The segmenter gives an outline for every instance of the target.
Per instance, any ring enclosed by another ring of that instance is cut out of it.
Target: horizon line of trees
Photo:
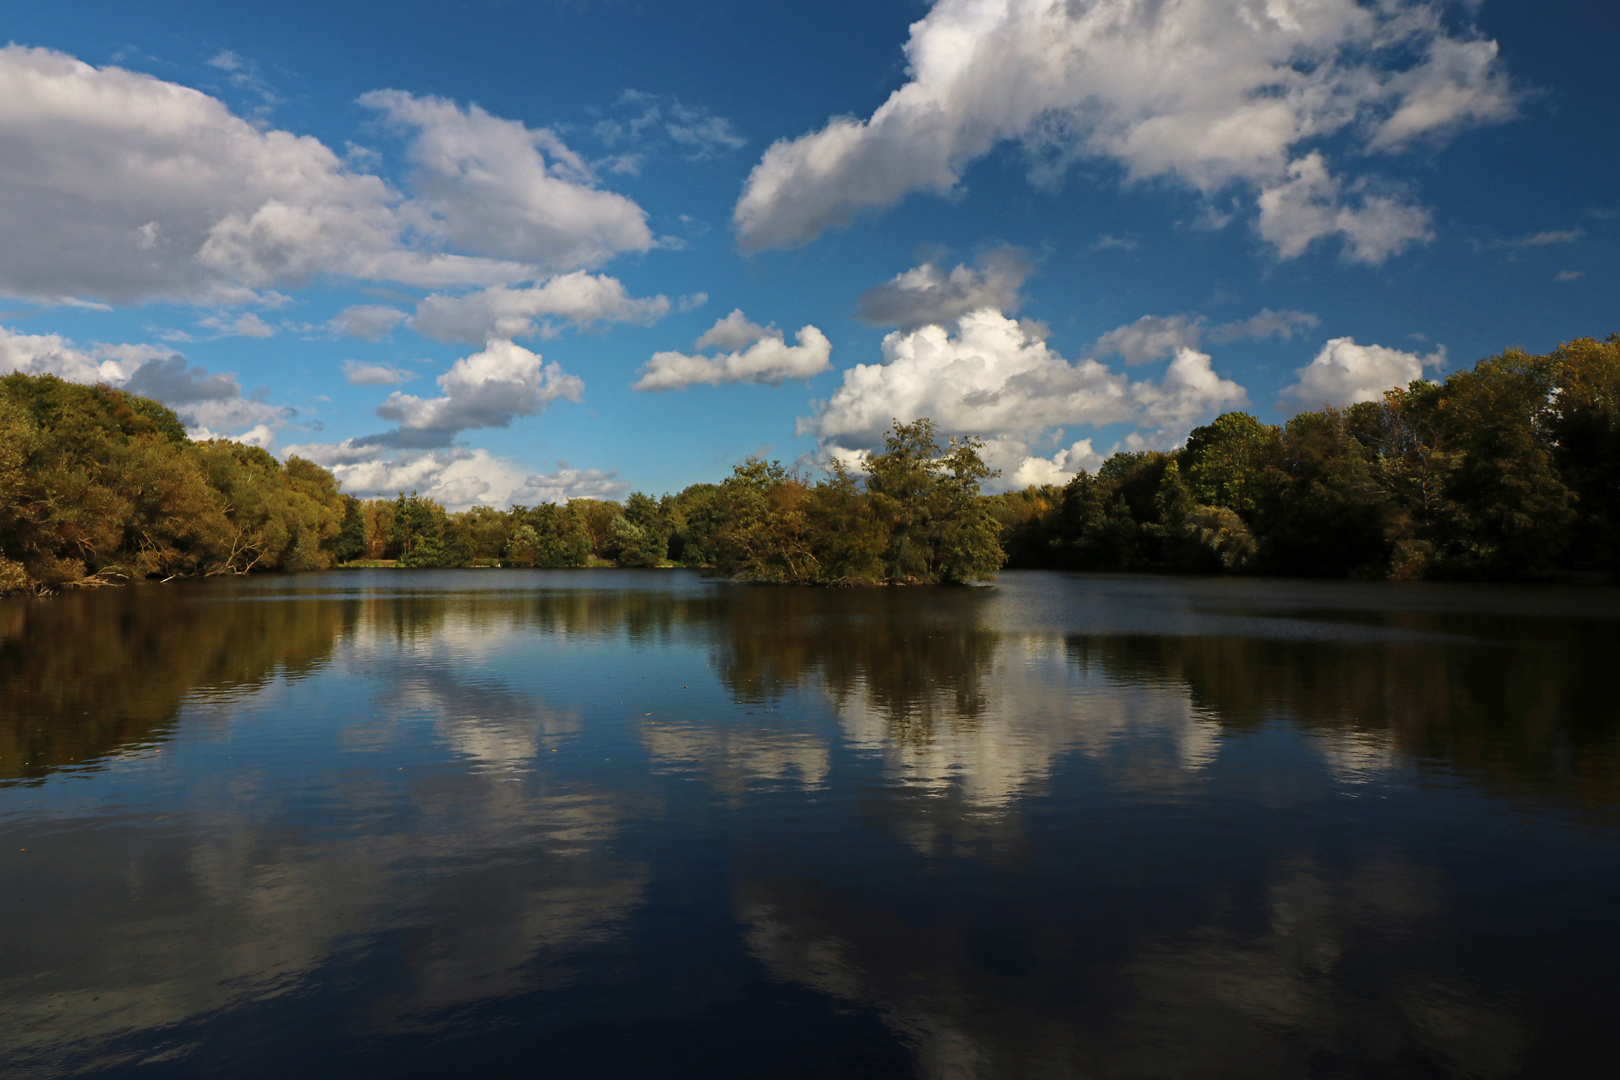
[[[719,484],[701,483],[659,498],[633,491],[623,503],[586,498],[503,510],[483,505],[456,513],[417,493],[365,500],[344,494],[330,472],[295,456],[282,463],[265,451],[224,440],[193,442],[166,406],[122,391],[18,373],[0,378],[0,593],[132,579],[319,568],[365,559],[405,566],[703,566],[742,580],[789,584],[928,584],[988,580],[1002,567],[1417,579],[1535,579],[1566,571],[1620,572],[1620,335],[1570,341],[1543,356],[1512,349],[1434,383],[1418,380],[1375,401],[1304,412],[1277,426],[1240,412],[1222,414],[1173,451],[1120,452],[1065,484],[983,495],[978,485],[991,476],[976,438],[940,440],[933,420],[894,421],[881,451],[863,456],[858,472],[836,460],[817,482],[776,462],[749,459]]]

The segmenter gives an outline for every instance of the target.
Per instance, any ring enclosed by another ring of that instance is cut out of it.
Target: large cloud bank
[[[1017,140],[1028,154],[1031,180],[1052,183],[1078,158],[1112,160],[1131,181],[1167,176],[1208,195],[1233,185],[1254,195],[1260,235],[1284,258],[1296,256],[1317,240],[1339,235],[1349,260],[1375,264],[1432,234],[1428,213],[1399,188],[1368,176],[1346,180],[1330,172],[1321,142],[1335,136],[1347,156],[1392,152],[1514,114],[1515,98],[1491,40],[1447,30],[1443,0],[1088,0],[941,0],[913,26],[905,49],[909,79],[868,118],[838,117],[816,132],[773,144],[750,174],[732,218],[744,251],[799,246],[863,213],[884,210],[912,192],[953,193],[968,166],[1004,141]]]
[[[96,68],[53,50],[10,45],[0,49],[0,238],[0,294],[45,302],[84,301],[131,303],[161,298],[229,302],[252,299],[255,290],[304,284],[321,274],[434,288],[510,284],[600,264],[619,252],[648,250],[654,242],[640,206],[599,187],[589,168],[553,132],[494,117],[477,108],[391,90],[367,94],[360,100],[408,138],[407,155],[414,168],[408,194],[348,163],[316,138],[256,127],[206,93],[117,67]],[[363,334],[375,333],[376,322],[355,326]]]

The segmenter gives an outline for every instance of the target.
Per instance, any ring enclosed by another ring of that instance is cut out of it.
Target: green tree
[[[844,462],[835,458],[828,468],[826,477],[812,489],[807,510],[807,543],[815,555],[813,580],[823,584],[846,585],[881,583],[884,579],[884,557],[889,545],[890,521],[875,501],[862,491],[858,480]]]
[[[1239,412],[1223,413],[1209,424],[1194,428],[1177,459],[1197,504],[1229,509],[1246,518],[1253,513],[1265,470],[1274,460],[1279,438],[1278,428],[1261,423],[1251,415]]]
[[[341,527],[341,505],[332,476],[309,462],[294,458],[286,468],[265,450],[226,440],[214,440],[196,446],[209,484],[223,497],[224,524],[219,570],[243,574],[256,569],[314,569],[329,566],[330,556],[321,545],[339,532]]]
[[[619,549],[618,561],[624,565],[647,566],[659,565],[667,558],[670,523],[659,501],[641,492],[632,492],[627,499],[623,517],[634,530],[633,534],[621,528],[619,536],[627,538],[633,535],[635,539],[621,539],[617,545]]]
[[[580,508],[572,503],[566,505],[542,504],[532,508],[513,507],[510,516],[514,526],[508,537],[503,559],[508,562],[531,566],[552,568],[580,566],[587,562],[591,553],[590,537]]]
[[[1099,571],[1116,571],[1126,569],[1136,561],[1138,525],[1118,491],[1118,481],[1081,471],[1065,486],[1051,521],[1049,547],[1054,564],[1060,568]]]
[[[1146,523],[1142,531],[1159,539],[1159,555],[1167,568],[1184,572],[1211,573],[1244,569],[1253,561],[1257,546],[1250,531],[1239,514],[1229,507],[1202,504],[1197,501],[1193,487],[1182,476],[1178,461],[1172,460],[1166,464],[1155,499],[1157,521]]]
[[[1444,576],[1483,578],[1539,577],[1550,572],[1570,542],[1575,516],[1575,496],[1559,477],[1545,433],[1553,419],[1554,371],[1549,359],[1513,350],[1479,362],[1472,370],[1455,372],[1438,387],[1423,387],[1414,397],[1430,412],[1442,446],[1455,457],[1444,488],[1445,501],[1437,535],[1436,570]]]
[[[336,562],[348,562],[365,556],[368,550],[366,525],[363,501],[350,495],[343,495],[343,515],[338,535],[328,541],[328,549]]]
[[[452,516],[466,531],[470,541],[473,560],[493,561],[501,557],[512,525],[510,513],[487,505],[477,505],[461,513]]]
[[[1576,498],[1579,513],[1571,531],[1568,562],[1576,567],[1620,571],[1620,335],[1611,334],[1605,341],[1585,337],[1562,344],[1549,357],[1555,389],[1551,407],[1542,424],[1560,477]]]
[[[1318,412],[1298,414],[1287,423],[1279,442],[1276,463],[1267,469],[1256,518],[1262,541],[1261,563],[1268,572],[1304,576],[1382,576],[1387,572],[1389,545],[1385,537],[1393,506],[1375,474],[1376,460],[1371,450],[1352,434],[1348,411],[1328,408]]]
[[[943,455],[938,459],[930,498],[933,527],[933,581],[959,583],[993,579],[1006,559],[1000,543],[1000,530],[991,509],[980,496],[980,481],[999,475],[985,464],[982,458],[983,441],[976,438],[951,438]]]
[[[714,539],[721,525],[717,509],[718,484],[694,484],[672,497],[665,509],[672,528],[669,544],[669,558],[688,566],[698,566],[714,562]]]
[[[579,510],[590,537],[591,555],[602,560],[613,557],[608,553],[610,531],[616,517],[621,516],[623,508],[615,502],[583,498],[569,499],[569,504]]]
[[[283,464],[263,450],[228,441],[192,443],[171,410],[154,401],[103,386],[80,386],[54,377],[16,373],[0,378],[0,590],[39,589],[108,580],[326,566],[347,508],[331,473],[295,456]]]
[[[443,565],[443,536],[446,517],[442,506],[430,499],[421,497],[413,490],[409,496],[400,492],[392,507],[391,528],[391,546],[398,551],[397,561],[400,566],[413,567],[435,567]]]
[[[1056,532],[1057,520],[1063,497],[1063,488],[1056,485],[1033,485],[1027,488],[984,497],[1000,528],[1000,542],[1006,553],[1006,566],[1016,568],[1054,568],[1062,565],[1056,544],[1058,539]]]
[[[994,516],[978,498],[980,481],[994,475],[981,458],[982,442],[976,439],[951,439],[943,453],[938,444],[935,423],[927,417],[908,424],[896,420],[885,436],[883,453],[867,456],[866,492],[876,500],[877,512],[891,522],[888,548],[884,557],[886,580],[897,583],[961,582],[991,578],[1005,560]]]

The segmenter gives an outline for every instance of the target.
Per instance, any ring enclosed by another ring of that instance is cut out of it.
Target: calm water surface
[[[1155,1077],[1599,1076],[1620,1074],[1614,1032],[1620,1025],[1620,594],[1604,590],[1198,580],[1008,573],[991,589],[834,591],[736,587],[681,572],[379,571],[153,586],[0,604],[0,1072],[8,1076]]]

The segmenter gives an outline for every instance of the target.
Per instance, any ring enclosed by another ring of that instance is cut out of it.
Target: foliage
[[[695,484],[672,496],[667,496],[660,501],[671,527],[667,557],[688,566],[712,565],[715,558],[715,538],[721,525],[718,509],[719,485],[701,483]]]
[[[590,538],[591,555],[599,559],[608,559],[608,538],[614,519],[622,514],[622,508],[616,503],[585,498],[570,500],[570,505],[578,507]]]
[[[658,501],[643,493],[633,491],[628,498],[623,514],[615,519],[611,525],[608,545],[610,557],[627,566],[657,566],[664,562],[667,556],[670,524]]]
[[[393,503],[391,544],[397,552],[397,565],[405,567],[435,568],[472,566],[476,556],[474,528],[466,513],[452,516],[436,501],[418,496],[414,491],[408,496],[401,492]]]
[[[809,523],[805,512],[808,490],[802,477],[787,472],[779,463],[750,460],[735,467],[732,475],[720,485],[715,504],[721,525],[714,539],[715,566],[733,576],[766,583],[810,583],[819,579],[818,566],[807,535]]]
[[[1274,453],[1261,478],[1254,520],[1263,540],[1259,566],[1269,572],[1294,575],[1369,576],[1376,574],[1388,556],[1386,499],[1376,476],[1377,457],[1353,435],[1348,411],[1330,408],[1293,417],[1281,432]]]
[[[1602,343],[1589,337],[1564,344],[1547,357],[1556,391],[1541,424],[1550,444],[1558,475],[1576,498],[1579,514],[1570,532],[1568,554],[1571,564],[1584,568],[1620,566],[1620,335],[1612,334]]]
[[[52,377],[14,373],[0,379],[0,591],[50,590],[65,585],[137,578],[311,568],[329,565],[349,510],[331,473],[297,457],[281,463],[264,451],[228,441],[192,442],[172,411],[156,402],[103,386],[83,386]]]
[[[1224,413],[1209,424],[1192,430],[1178,459],[1197,504],[1225,508],[1240,515],[1253,514],[1265,469],[1274,457],[1279,439],[1278,429],[1261,423],[1247,413]]]
[[[956,583],[991,578],[1004,560],[999,525],[990,503],[979,495],[978,482],[991,474],[980,457],[978,440],[951,440],[946,448],[938,447],[933,422],[925,419],[909,424],[896,422],[884,439],[884,452],[866,457],[864,485],[843,462],[833,462],[825,479],[814,485],[777,463],[752,460],[737,466],[715,495],[714,512],[721,523],[714,537],[714,563],[722,571],[743,579],[771,583],[830,584],[913,584]]]
[[[364,557],[368,552],[366,520],[363,501],[348,495],[342,495],[343,517],[338,534],[327,542],[326,546],[335,561],[345,562]]]
[[[1183,447],[1169,454],[1134,452],[1113,454],[1094,474],[1080,473],[1054,501],[1041,489],[998,496],[997,513],[1014,565],[1103,570],[1237,571],[1355,577],[1511,579],[1542,578],[1565,570],[1620,572],[1620,336],[1571,341],[1542,357],[1512,349],[1435,383],[1420,380],[1372,402],[1299,414],[1279,430],[1242,413],[1228,413],[1193,431]]]
[[[514,505],[509,514],[510,525],[502,555],[503,564],[555,568],[581,566],[587,562],[591,553],[590,535],[580,509],[573,503],[566,505],[544,504],[531,508]]]

